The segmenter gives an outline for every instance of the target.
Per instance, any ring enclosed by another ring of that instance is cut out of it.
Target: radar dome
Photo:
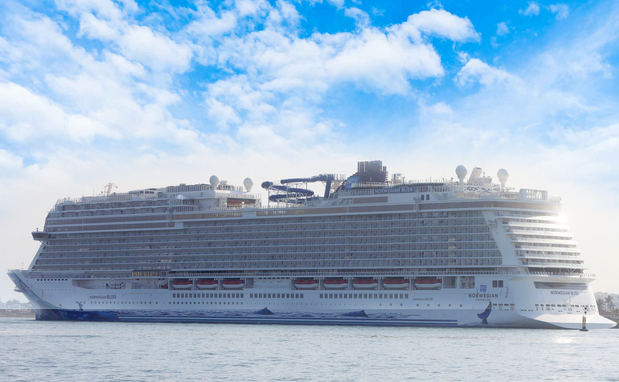
[[[508,172],[504,169],[502,168],[500,169],[499,169],[497,173],[497,178],[499,179],[502,188],[505,187],[506,182],[509,176]]]
[[[253,181],[249,178],[245,178],[243,182],[245,188],[247,192],[250,192],[253,185]]]
[[[456,168],[456,173],[458,177],[460,183],[463,183],[465,178],[467,174],[467,170],[465,166],[461,165],[458,165]]]
[[[215,175],[212,175],[209,180],[210,186],[211,184],[212,189],[216,189],[220,182],[219,178]]]

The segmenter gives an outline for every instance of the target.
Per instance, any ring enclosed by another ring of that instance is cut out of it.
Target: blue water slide
[[[305,183],[321,181],[331,181],[335,179],[335,176],[332,174],[321,174],[316,176],[303,178],[295,178],[283,179],[280,181],[282,184],[293,183]]]
[[[269,188],[274,189],[280,191],[286,192],[288,194],[295,194],[301,196],[313,196],[314,192],[311,190],[304,189],[279,185],[273,185]]]
[[[295,183],[306,183],[322,181],[326,183],[324,195],[324,198],[328,198],[330,192],[332,181],[336,179],[334,174],[321,174],[316,176],[303,178],[293,178],[283,179],[280,181],[282,184]]]

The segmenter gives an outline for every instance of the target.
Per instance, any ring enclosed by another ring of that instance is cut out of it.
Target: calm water
[[[142,381],[146,380],[181,381],[392,381],[433,380],[447,381],[466,380],[494,381],[498,380],[619,381],[619,330],[601,330],[584,333],[578,331],[542,330],[405,328],[283,326],[179,324],[55,322],[38,322],[31,319],[0,318],[0,345],[5,350],[0,359],[0,379],[32,381]]]

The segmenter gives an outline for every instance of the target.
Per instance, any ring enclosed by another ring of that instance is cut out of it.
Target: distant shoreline
[[[0,309],[0,317],[30,317],[34,318],[35,316],[34,312],[31,310],[20,310],[4,309]]]

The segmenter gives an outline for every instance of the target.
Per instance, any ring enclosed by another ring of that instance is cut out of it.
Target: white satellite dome
[[[212,175],[209,180],[210,186],[211,184],[212,189],[216,189],[220,182],[219,178],[215,175]]]
[[[460,183],[463,183],[465,178],[467,174],[467,171],[466,167],[462,165],[458,165],[456,168],[456,173]]]
[[[249,178],[245,178],[243,182],[245,188],[247,192],[250,192],[253,186],[253,181]]]
[[[498,178],[502,188],[504,188],[507,180],[509,176],[508,171],[502,168],[498,170],[497,174],[497,178]]]

